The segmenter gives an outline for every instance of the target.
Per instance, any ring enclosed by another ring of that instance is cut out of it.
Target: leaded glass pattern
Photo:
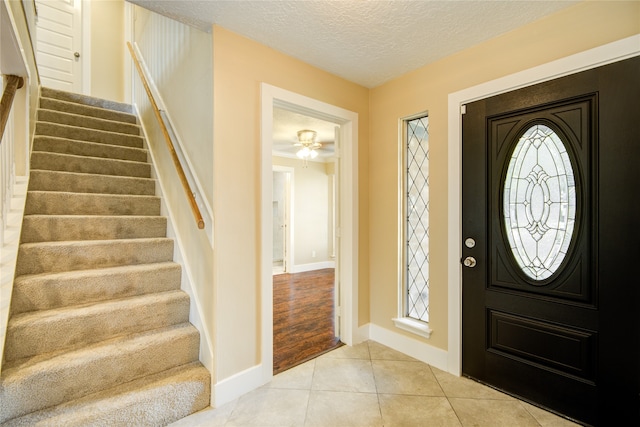
[[[575,180],[571,161],[564,144],[559,136],[550,128],[542,124],[537,124],[529,128],[519,140],[510,159],[504,184],[503,196],[504,224],[511,250],[516,261],[524,273],[530,278],[536,281],[543,281],[553,275],[561,265],[568,251],[573,234],[576,215],[576,197]]]
[[[428,129],[428,116],[406,121],[406,166],[407,170],[406,181],[406,235],[406,315],[417,320],[428,322],[429,316],[429,152]]]

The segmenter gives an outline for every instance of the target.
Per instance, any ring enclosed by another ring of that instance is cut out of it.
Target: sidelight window
[[[429,319],[429,149],[428,116],[424,114],[402,121],[401,165],[400,230],[400,266],[401,274],[399,286],[399,316],[394,321],[397,327],[428,337],[430,333],[427,323]]]

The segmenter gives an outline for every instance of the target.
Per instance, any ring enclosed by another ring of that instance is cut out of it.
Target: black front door
[[[639,350],[640,221],[640,56],[468,104],[463,124],[463,374],[585,423],[596,425],[640,425],[640,355]]]

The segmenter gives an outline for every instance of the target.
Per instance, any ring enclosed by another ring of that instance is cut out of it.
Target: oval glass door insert
[[[524,274],[535,281],[543,281],[551,276],[558,270],[567,254],[573,236],[576,214],[576,199],[575,180],[572,165],[564,143],[552,129],[542,124],[536,124],[527,129],[518,142],[510,159],[504,183],[503,194],[504,226],[514,258]]]

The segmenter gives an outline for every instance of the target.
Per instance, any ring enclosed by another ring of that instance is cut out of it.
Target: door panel
[[[468,104],[463,119],[463,239],[472,238],[478,243],[473,248],[463,247],[463,257],[475,257],[476,267],[463,267],[463,374],[590,425],[610,425],[615,420],[627,425],[639,423],[639,367],[638,280],[635,266],[640,255],[637,219],[640,215],[637,186],[640,181],[640,58],[637,57]]]
[[[76,52],[80,55],[81,37],[81,3],[74,0],[37,0],[37,7],[38,14],[37,21],[37,35],[36,58],[41,79],[42,85],[51,88],[79,93],[81,92],[81,69],[80,56],[75,56]]]

